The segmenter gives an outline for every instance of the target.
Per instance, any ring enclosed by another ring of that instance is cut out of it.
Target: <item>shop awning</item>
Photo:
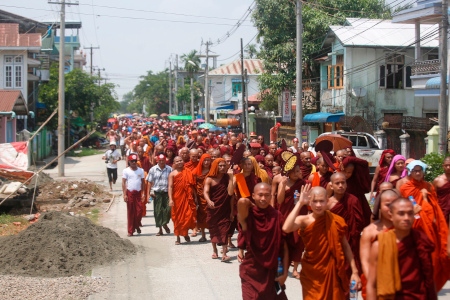
[[[313,122],[317,123],[334,122],[339,122],[340,118],[346,114],[344,113],[337,113],[335,114],[320,112],[318,113],[308,114],[304,116],[303,121],[304,122]]]
[[[169,120],[174,121],[188,120],[192,120],[192,116],[190,115],[170,115],[168,116]]]

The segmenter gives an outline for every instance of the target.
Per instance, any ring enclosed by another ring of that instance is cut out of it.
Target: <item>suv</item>
[[[331,134],[338,134],[348,139],[352,142],[354,151],[357,157],[368,161],[370,169],[370,173],[374,174],[375,169],[378,165],[383,151],[379,146],[378,141],[370,134],[363,132],[352,132],[336,131],[321,134],[320,136]],[[315,142],[311,144],[310,151],[315,152]]]

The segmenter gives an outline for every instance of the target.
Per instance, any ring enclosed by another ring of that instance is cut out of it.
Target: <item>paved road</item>
[[[107,291],[90,296],[90,300],[107,299],[178,299],[182,300],[197,299],[241,299],[240,279],[238,274],[239,264],[235,259],[237,251],[230,251],[229,255],[233,257],[232,263],[222,263],[218,260],[211,259],[212,249],[210,243],[198,243],[199,236],[192,238],[191,244],[183,243],[178,246],[174,245],[175,238],[172,234],[159,237],[155,236],[157,231],[154,222],[152,205],[147,204],[147,217],[143,218],[142,235],[127,238],[126,233],[126,206],[121,195],[115,200],[109,212],[103,212],[102,225],[110,228],[118,233],[121,237],[129,239],[139,248],[139,253],[126,260],[106,266],[101,266],[94,269],[92,276],[100,276],[110,281]],[[81,158],[68,158],[65,168],[65,179],[70,180],[85,178],[107,185],[106,176],[106,168],[100,155]],[[300,281],[288,277],[286,293],[289,299],[302,299]],[[450,299],[450,283],[446,284],[439,299]],[[122,195],[119,180],[114,187],[114,194]],[[45,171],[58,180],[63,178],[57,178],[57,168]],[[119,175],[124,167],[124,162],[119,162]]]

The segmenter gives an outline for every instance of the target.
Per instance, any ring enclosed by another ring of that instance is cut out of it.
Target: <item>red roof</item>
[[[14,111],[16,114],[21,115],[26,115],[28,114],[28,110],[25,101],[21,92],[22,91],[16,90],[0,90],[0,112],[7,112]]]
[[[213,70],[208,73],[210,75],[241,75],[241,60],[239,59],[229,64],[221,66]],[[263,73],[263,65],[261,60],[257,59],[244,59],[244,69],[247,69],[247,75],[259,75]]]
[[[19,24],[10,24],[0,23],[0,47],[41,47],[41,36],[39,33],[19,34]]]

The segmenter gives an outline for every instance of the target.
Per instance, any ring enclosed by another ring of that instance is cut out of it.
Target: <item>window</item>
[[[242,83],[240,82],[232,82],[232,97],[238,97],[239,93],[243,92],[242,91]]]
[[[405,66],[404,61],[404,56],[397,53],[386,55],[385,64],[380,66],[379,72],[380,76],[379,86],[384,88],[393,89],[399,89],[408,88],[412,87],[411,76],[412,74],[410,66]]]
[[[329,65],[328,68],[327,75],[328,89],[342,89],[343,87],[343,55],[337,55],[336,58],[336,64],[334,65]]]
[[[23,88],[23,56],[4,55],[4,75],[5,80],[4,85],[5,88]]]

